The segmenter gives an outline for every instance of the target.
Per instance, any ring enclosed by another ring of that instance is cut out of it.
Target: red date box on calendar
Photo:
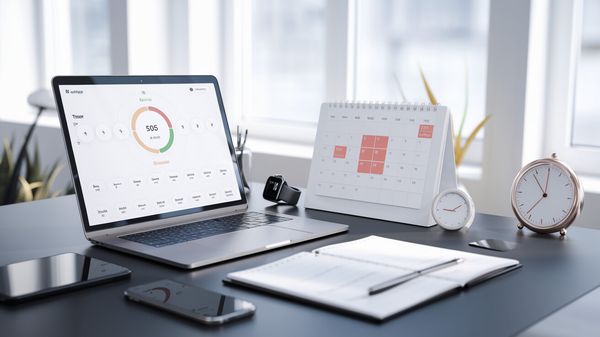
[[[334,152],[333,157],[336,158],[345,158],[347,153],[347,147],[345,146],[335,146],[334,148]]]
[[[359,160],[364,160],[368,161],[373,160],[373,149],[369,148],[361,148],[360,153]]]
[[[433,134],[433,125],[425,124],[421,124],[419,127],[418,139],[419,138],[432,138]]]
[[[371,170],[370,173],[373,174],[383,174],[384,168],[384,162],[372,162],[371,166]]]
[[[370,135],[363,135],[362,138],[361,147],[367,147],[371,148],[375,147],[376,136]]]
[[[372,160],[375,161],[381,161],[381,162],[385,161],[386,154],[386,150],[384,149],[374,149],[373,152]]]
[[[360,173],[371,173],[371,161],[359,161],[358,166],[357,172]]]
[[[376,136],[375,139],[375,143],[374,147],[377,148],[381,148],[386,149],[388,144],[389,138],[388,136]]]

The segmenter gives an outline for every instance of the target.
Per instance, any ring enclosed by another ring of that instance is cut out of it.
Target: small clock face
[[[575,199],[576,189],[570,174],[565,169],[553,164],[540,164],[532,167],[525,172],[516,183],[514,193],[514,206],[520,217],[530,226],[543,229],[550,229],[562,223],[572,211],[575,206]]]
[[[434,218],[439,225],[445,229],[456,230],[466,226],[470,226],[473,220],[474,214],[473,204],[469,196],[465,192],[458,190],[443,191],[435,200],[432,209]]]

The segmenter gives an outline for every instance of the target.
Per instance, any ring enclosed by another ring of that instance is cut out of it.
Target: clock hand
[[[549,179],[550,171],[550,167],[548,167],[548,170],[547,177],[545,185],[544,194],[548,195],[547,194],[547,191]]]
[[[533,209],[534,208],[539,204],[544,197],[543,195],[527,212],[526,214],[530,213]]]
[[[443,210],[448,211],[454,212],[463,205],[461,204],[456,207],[451,209],[444,208]]]
[[[535,174],[533,175],[535,180],[542,192],[543,193],[545,193],[545,191],[542,187]]]

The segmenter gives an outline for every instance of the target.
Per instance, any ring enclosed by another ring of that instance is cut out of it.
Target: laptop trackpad
[[[303,237],[307,234],[293,230],[271,226],[262,227],[251,229],[214,236],[194,241],[188,242],[188,244],[179,245],[163,248],[160,252],[170,252],[178,249],[179,260],[186,255],[185,260],[193,260],[197,261],[214,259],[223,260],[242,255],[246,253],[262,251],[265,247],[280,243],[284,245],[287,240],[294,242]],[[198,246],[199,249],[190,249],[192,246]]]

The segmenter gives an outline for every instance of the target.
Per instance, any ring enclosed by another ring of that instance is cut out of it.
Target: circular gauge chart
[[[134,138],[139,145],[146,150],[152,153],[163,153],[169,150],[173,144],[174,138],[174,132],[172,124],[166,114],[157,108],[152,106],[145,106],[136,110],[131,119],[131,127]]]

